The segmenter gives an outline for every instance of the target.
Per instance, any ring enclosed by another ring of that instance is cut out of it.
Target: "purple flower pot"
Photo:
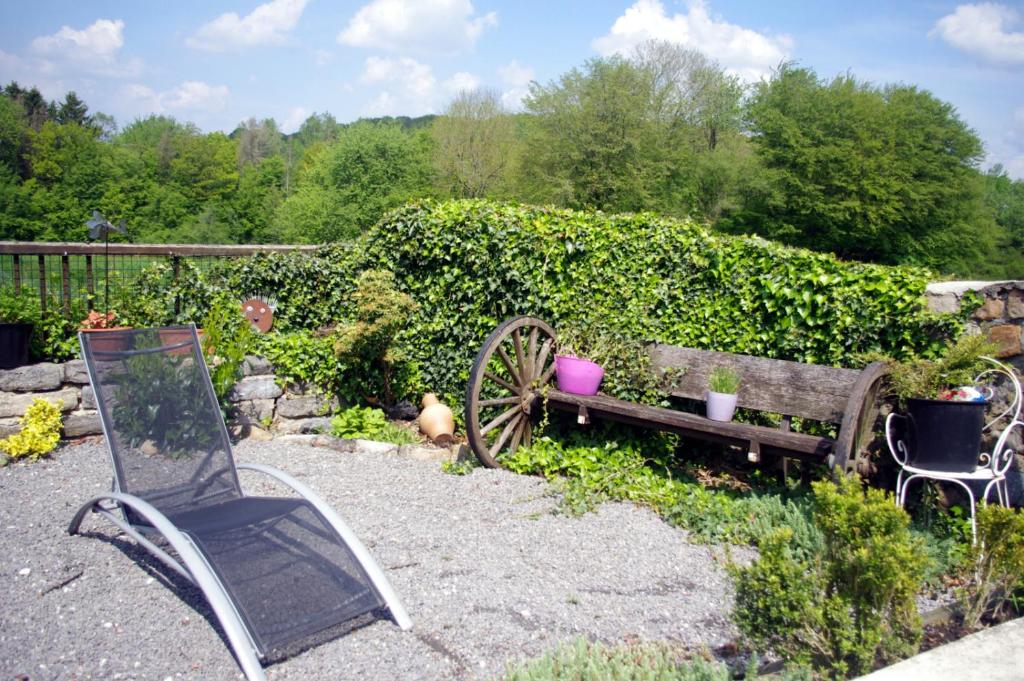
[[[583,395],[595,395],[605,373],[601,366],[589,360],[568,356],[556,355],[555,362],[557,382],[560,391]]]

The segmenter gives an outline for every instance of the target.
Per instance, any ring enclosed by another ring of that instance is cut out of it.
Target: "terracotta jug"
[[[452,411],[449,407],[439,402],[437,396],[432,393],[426,393],[423,398],[422,403],[423,407],[418,420],[420,430],[432,440],[439,443],[445,444],[451,441],[454,433],[454,420]]]

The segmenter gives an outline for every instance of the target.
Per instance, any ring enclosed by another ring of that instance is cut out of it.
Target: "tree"
[[[752,231],[797,245],[833,252],[843,257],[891,263],[913,262],[953,269],[983,259],[989,237],[980,228],[980,187],[976,165],[983,151],[978,137],[963,123],[952,106],[912,86],[875,87],[847,75],[823,83],[812,70],[786,65],[757,87],[747,109],[748,122],[759,157],[766,168],[767,182],[749,192],[743,206],[723,224],[738,231]]]
[[[480,89],[459,93],[449,104],[443,115],[434,120],[431,130],[435,145],[434,163],[444,190],[455,196],[476,198],[494,194],[508,182],[506,176],[515,143],[515,120],[502,104],[500,94],[493,90]]]
[[[236,129],[232,136],[237,136],[238,154],[238,164],[240,171],[245,165],[254,164],[272,155],[279,154],[282,144],[282,136],[278,129],[275,121],[271,118],[258,121],[254,118],[250,118]]]
[[[1012,180],[1001,165],[997,164],[984,174],[984,202],[994,221],[996,232],[996,256],[993,260],[992,276],[997,278],[1014,279],[1024,278],[1024,180]]]
[[[55,121],[62,124],[73,123],[83,126],[90,124],[91,120],[88,114],[88,108],[86,104],[80,100],[74,91],[69,91],[65,96],[64,100],[57,109]]]
[[[21,159],[27,137],[27,124],[24,110],[18,103],[8,96],[0,95],[0,167],[6,166],[12,172],[16,173],[21,171]]]
[[[399,125],[359,122],[343,129],[336,143],[321,147],[304,168],[298,179],[296,192],[282,204],[277,212],[276,221],[284,233],[301,242],[322,243],[346,238],[359,233],[371,226],[387,211],[411,199],[430,195],[432,182],[429,139],[424,132],[405,132]]]

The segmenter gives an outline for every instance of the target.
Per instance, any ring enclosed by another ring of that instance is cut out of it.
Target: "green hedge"
[[[651,214],[617,215],[471,200],[412,203],[390,214],[357,243],[323,248],[316,255],[282,254],[255,257],[227,264],[208,281],[238,294],[262,290],[279,298],[277,329],[313,329],[351,314],[349,298],[355,274],[367,268],[394,270],[399,286],[419,303],[420,311],[398,338],[405,351],[418,363],[423,387],[443,394],[453,404],[460,403],[473,357],[490,331],[503,320],[520,313],[540,316],[556,326],[585,318],[635,339],[852,367],[859,352],[880,351],[900,356],[910,353],[934,354],[959,326],[957,317],[927,313],[922,292],[931,275],[926,270],[843,262],[831,256],[776,245],[758,238],[717,235],[691,221],[662,218]]]

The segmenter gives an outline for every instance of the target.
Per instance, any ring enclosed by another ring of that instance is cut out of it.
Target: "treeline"
[[[388,210],[416,197],[482,197],[615,212],[644,211],[697,218],[725,232],[751,234],[859,260],[927,265],[947,273],[975,277],[1024,277],[1024,182],[1011,180],[999,166],[981,173],[982,143],[950,105],[911,85],[875,86],[846,75],[825,81],[808,68],[783,64],[770,79],[748,89],[701,53],[651,41],[630,56],[593,59],[546,84],[532,84],[522,113],[509,113],[497,93],[481,90],[459,94],[441,116],[338,123],[330,114],[314,114],[292,135],[282,135],[273,119],[246,121],[230,134],[204,132],[163,115],[136,120],[119,131],[110,116],[91,113],[72,91],[62,103],[46,102],[36,90],[9,84],[0,97],[0,239],[83,240],[87,216],[96,208],[113,220],[126,219],[134,241],[234,243],[319,243],[349,239],[363,232]]]

